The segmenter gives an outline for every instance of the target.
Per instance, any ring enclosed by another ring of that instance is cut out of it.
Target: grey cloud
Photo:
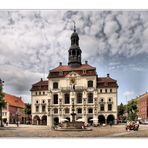
[[[58,65],[60,61],[67,65],[68,50],[70,46],[70,36],[72,32],[73,26],[72,20],[75,20],[77,25],[77,30],[80,37],[80,45],[83,54],[82,56],[83,60],[89,60],[89,64],[98,65],[103,68],[104,64],[110,70],[114,71],[121,70],[128,68],[135,71],[142,71],[147,68],[148,48],[148,11],[101,11],[93,10],[86,11],[50,10],[24,10],[14,11],[0,11],[0,70],[3,71],[3,67],[8,67],[10,68],[0,73],[0,77],[5,78],[9,85],[19,91],[19,89],[23,90],[27,90],[32,83],[25,83],[23,77],[26,78],[28,74],[29,76],[26,81],[32,82],[36,79],[41,77],[43,73],[47,74],[50,69]],[[16,82],[11,80],[13,76],[14,69],[18,71],[18,69],[22,72],[22,77],[18,74],[15,75]],[[20,86],[23,82],[25,86]]]

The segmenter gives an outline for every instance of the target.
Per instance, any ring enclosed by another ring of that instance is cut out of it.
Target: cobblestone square
[[[139,131],[126,131],[125,129],[125,125],[115,125],[111,127],[110,126],[102,127],[92,127],[92,131],[55,131],[48,128],[50,127],[44,126],[26,125],[21,125],[18,127],[15,126],[17,125],[9,125],[9,127],[6,127],[0,128],[0,137],[15,137],[19,138],[23,137],[27,138],[36,137],[65,137],[69,138],[76,137],[82,137],[86,138],[95,137],[148,137],[148,125],[140,125]]]

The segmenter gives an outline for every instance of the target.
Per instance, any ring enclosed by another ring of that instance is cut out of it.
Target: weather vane
[[[76,24],[74,20],[73,19],[74,27],[74,32],[76,32]]]

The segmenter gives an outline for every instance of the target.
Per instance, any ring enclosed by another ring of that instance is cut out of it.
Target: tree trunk
[[[2,114],[2,108],[0,108],[0,123],[1,121],[0,126],[3,127]]]

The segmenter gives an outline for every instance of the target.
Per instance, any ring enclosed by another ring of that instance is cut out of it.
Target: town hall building
[[[117,103],[118,93],[117,95],[118,86],[117,81],[111,78],[109,74],[104,77],[98,77],[96,70],[96,68],[88,64],[88,62],[82,63],[82,51],[79,46],[79,37],[76,31],[76,27],[74,25],[74,31],[71,36],[71,45],[68,51],[68,64],[64,65],[60,62],[58,67],[50,70],[48,76],[48,80],[44,80],[42,79],[38,82],[32,85],[31,92],[32,116],[32,123],[36,125],[36,124],[47,125],[51,127],[54,125],[66,120],[72,121],[72,117],[71,114],[73,110],[76,113],[75,120],[81,119],[85,122],[90,124],[95,123],[106,124],[112,122],[116,125],[117,119]]]

